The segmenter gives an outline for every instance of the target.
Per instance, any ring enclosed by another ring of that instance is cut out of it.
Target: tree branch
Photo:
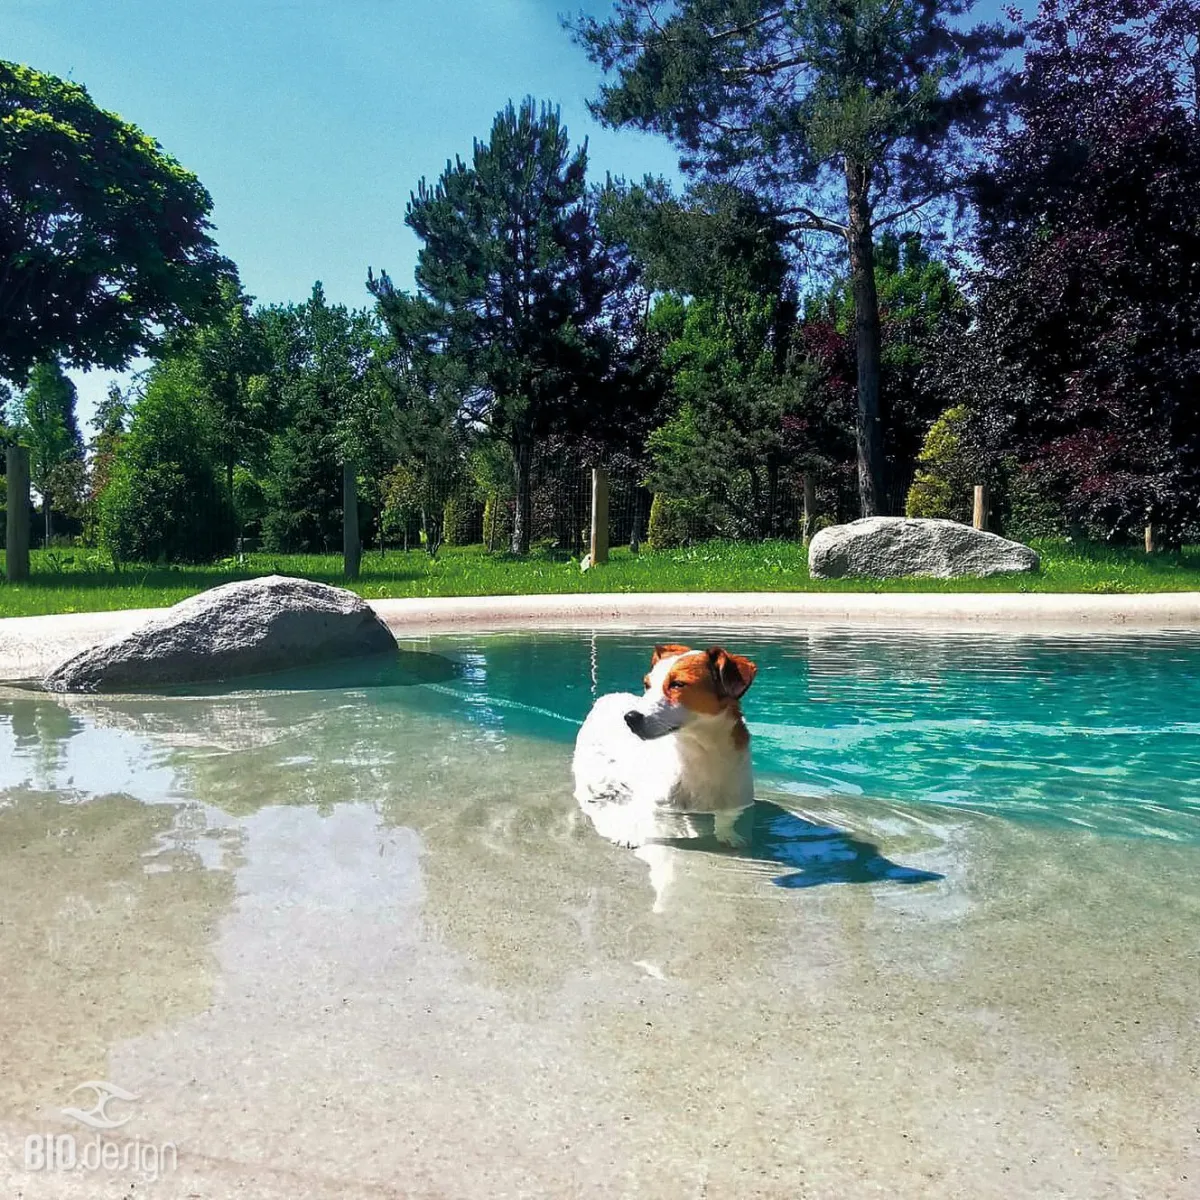
[[[790,231],[805,229],[844,235],[848,232],[848,225],[824,216],[804,205],[798,205],[776,211],[778,216],[801,215],[804,219],[800,221],[787,223],[786,228]]]
[[[943,193],[930,193],[918,200],[887,213],[871,222],[872,231],[919,210]]]

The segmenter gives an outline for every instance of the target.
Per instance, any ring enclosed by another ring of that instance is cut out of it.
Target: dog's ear
[[[729,653],[720,647],[712,647],[707,652],[711,670],[717,685],[718,693],[734,699],[740,698],[749,688],[755,677],[757,669],[756,664],[744,657]]]
[[[691,651],[689,647],[677,644],[662,644],[655,645],[651,661],[651,667],[655,665],[662,659],[668,657],[674,657]]]

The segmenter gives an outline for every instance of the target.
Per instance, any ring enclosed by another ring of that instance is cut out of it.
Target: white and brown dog
[[[749,734],[738,703],[755,678],[756,664],[716,646],[704,652],[669,643],[655,647],[641,698],[628,692],[599,697],[578,735],[573,760],[576,799],[600,834],[619,844],[637,847],[654,838],[672,834],[672,818],[689,814],[713,814],[716,837],[732,846],[745,844],[734,828],[736,817],[754,801]]]

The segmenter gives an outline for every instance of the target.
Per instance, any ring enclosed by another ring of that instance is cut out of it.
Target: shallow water
[[[748,853],[719,853],[706,841],[626,852],[599,840],[570,800],[569,743],[595,692],[637,688],[653,637],[624,633],[454,638],[411,644],[396,665],[360,664],[227,695],[69,699],[0,692],[0,1185],[29,1197],[101,1195],[95,1175],[25,1171],[22,1148],[30,1134],[88,1132],[61,1114],[78,1083],[108,1079],[139,1098],[115,1107],[131,1119],[107,1138],[178,1146],[178,1164],[156,1181],[129,1171],[102,1175],[106,1194],[313,1196],[1196,1196],[1200,825],[1196,734],[1200,641],[1182,636],[1105,642],[816,632],[773,638],[746,630],[696,638],[729,643],[761,665],[747,700],[761,804]]]
[[[723,638],[754,659],[760,670],[745,703],[760,790],[804,798],[872,796],[902,803],[950,805],[1043,822],[1066,822],[1108,833],[1194,840],[1200,837],[1200,635],[1065,638],[975,637],[826,630],[783,635],[745,630],[710,630],[688,640],[702,646]],[[571,740],[596,693],[639,689],[651,639],[631,633],[606,633],[587,638],[549,634],[439,643],[464,668],[460,679],[438,689],[438,701],[423,693],[430,708],[548,740]]]

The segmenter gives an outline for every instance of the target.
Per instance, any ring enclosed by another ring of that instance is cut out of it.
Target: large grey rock
[[[45,688],[58,692],[125,691],[258,675],[355,656],[396,651],[395,638],[366,602],[350,591],[300,579],[273,576],[219,586],[183,601],[129,633],[67,659],[45,678]]]
[[[850,575],[883,578],[914,576],[950,577],[963,576],[983,577],[1001,573],[1037,571],[1040,562],[1036,551],[1022,544],[950,520],[873,517],[823,529],[811,540],[809,552],[809,574],[817,578],[837,578]]]

